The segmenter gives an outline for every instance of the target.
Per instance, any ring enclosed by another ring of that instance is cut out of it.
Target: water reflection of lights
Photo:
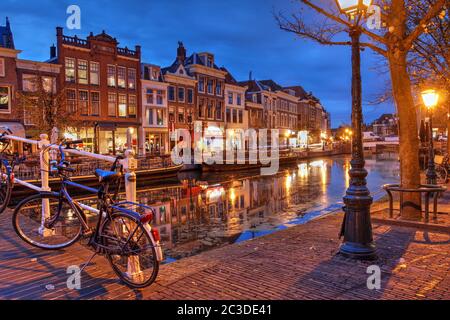
[[[308,165],[305,163],[300,163],[302,164],[298,164],[298,171],[299,177],[303,179],[303,178],[307,178],[309,173],[308,169]]]
[[[288,192],[292,184],[292,177],[291,175],[287,175],[286,178],[285,185]]]
[[[229,198],[232,203],[234,203],[235,199],[236,199],[236,195],[235,190],[234,188],[230,188],[229,191]]]
[[[350,175],[349,177],[350,164],[347,162],[345,162],[344,167],[343,165],[344,171],[345,184],[346,188],[348,188],[350,184]]]
[[[325,163],[323,160],[318,160],[316,161],[312,161],[310,164],[311,167],[323,167]]]

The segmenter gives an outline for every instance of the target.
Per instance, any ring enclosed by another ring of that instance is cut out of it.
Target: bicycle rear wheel
[[[153,243],[153,236],[142,224],[133,217],[125,213],[112,214],[112,218],[105,221],[100,233],[102,244],[108,248],[106,255],[114,271],[122,281],[132,288],[140,288],[148,286],[154,282],[157,276],[159,268],[159,263]]]
[[[436,173],[437,177],[437,181],[435,181],[439,184],[446,184],[448,179],[448,172],[445,167],[444,167],[441,165],[436,165],[435,168]]]
[[[9,204],[11,196],[12,191],[12,187],[11,176],[10,168],[6,166],[4,162],[0,160],[0,213],[2,213],[6,209]]]
[[[13,213],[13,225],[14,229],[21,239],[31,245],[42,249],[51,250],[60,249],[69,246],[78,240],[81,235],[82,229],[82,224],[66,198],[61,198],[56,194],[37,194],[29,197],[20,202]],[[42,216],[47,203],[49,207],[49,217],[45,220],[48,221],[58,215],[55,222],[50,226],[43,226],[42,221]]]

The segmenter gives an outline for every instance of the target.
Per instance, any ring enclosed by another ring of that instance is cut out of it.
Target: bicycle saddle
[[[119,180],[117,179],[121,178],[121,173],[119,172],[109,171],[98,169],[96,169],[95,172],[96,178],[97,176],[100,180],[100,182],[109,182]]]

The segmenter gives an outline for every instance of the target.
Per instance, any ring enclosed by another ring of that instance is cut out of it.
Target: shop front
[[[145,131],[145,152],[152,155],[159,154],[166,154],[170,151],[168,148],[168,131],[165,127],[164,129],[146,128]]]

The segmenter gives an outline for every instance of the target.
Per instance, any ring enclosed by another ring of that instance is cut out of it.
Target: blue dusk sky
[[[49,48],[56,40],[56,26],[63,26],[65,34],[86,37],[91,30],[95,35],[104,30],[120,41],[120,46],[132,48],[137,44],[142,46],[142,61],[168,67],[176,57],[177,41],[183,41],[188,53],[207,51],[215,54],[216,64],[227,68],[237,80],[248,80],[250,70],[256,80],[272,79],[283,86],[300,85],[317,96],[331,114],[333,128],[350,121],[351,102],[350,91],[351,71],[349,47],[335,47],[318,45],[309,40],[304,40],[279,29],[273,16],[274,12],[293,12],[299,8],[298,2],[290,0],[164,0],[129,0],[125,1],[87,0],[2,0],[0,7],[0,24],[4,25],[5,16],[9,17],[14,35],[16,48],[23,51],[20,58],[45,61],[49,56]],[[370,122],[383,113],[395,111],[392,102],[376,105],[369,103],[385,90],[389,79],[387,75],[380,73],[383,61],[369,50],[362,52],[363,96],[363,106],[365,122]],[[68,30],[66,26],[66,8],[73,3],[81,7],[81,30]]]

